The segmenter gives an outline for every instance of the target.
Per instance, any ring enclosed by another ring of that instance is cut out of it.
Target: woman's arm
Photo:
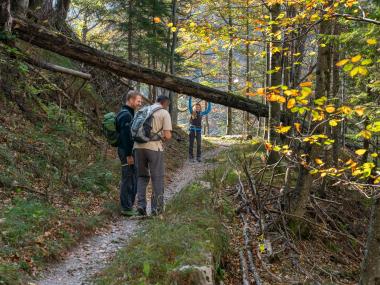
[[[204,116],[209,114],[211,110],[211,104],[209,101],[207,104],[207,109],[205,111],[201,112],[201,115]]]
[[[193,97],[189,96],[188,105],[188,110],[191,115],[193,111],[192,108],[192,98]]]

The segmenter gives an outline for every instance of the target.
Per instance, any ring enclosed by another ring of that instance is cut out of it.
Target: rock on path
[[[70,251],[63,261],[52,265],[48,270],[44,272],[39,280],[34,282],[39,285],[80,285],[91,284],[90,277],[102,270],[115,255],[117,251],[126,245],[129,240],[140,226],[141,222],[135,219],[121,218],[114,222],[104,232],[94,236],[84,241]],[[214,165],[205,162],[199,163],[195,163],[185,162],[182,168],[175,173],[172,180],[165,190],[165,200],[167,201],[187,185],[207,171],[208,169],[212,169]],[[206,152],[204,156],[205,159],[214,157],[226,147],[222,145],[213,150]]]

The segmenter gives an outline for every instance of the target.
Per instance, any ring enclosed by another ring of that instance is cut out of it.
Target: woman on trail
[[[188,110],[191,116],[190,118],[189,137],[189,158],[192,162],[194,159],[193,152],[194,142],[195,138],[197,142],[197,161],[201,163],[201,147],[202,125],[202,120],[203,116],[206,116],[211,110],[211,103],[207,103],[207,110],[203,111],[200,103],[196,103],[193,108],[192,103],[192,97],[189,97],[188,106]]]

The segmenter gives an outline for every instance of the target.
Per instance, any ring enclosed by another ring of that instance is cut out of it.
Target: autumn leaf
[[[377,40],[372,38],[371,39],[367,39],[367,44],[372,45],[376,45],[377,44]]]
[[[332,113],[335,112],[336,108],[332,105],[328,105],[325,109],[328,113]]]
[[[289,132],[289,131],[291,128],[291,126],[280,126],[276,127],[276,132],[281,134],[285,134],[285,133]]]
[[[369,140],[370,138],[371,140],[372,134],[371,132],[367,130],[364,130],[360,132],[359,135],[359,136],[363,136],[362,137]]]
[[[154,23],[158,24],[159,22],[160,24],[161,20],[159,17],[154,17],[153,19]]]
[[[272,150],[272,144],[268,143],[265,143],[265,149],[268,151]]]
[[[260,95],[265,95],[265,89],[263,88],[258,88],[257,90],[257,94]]]
[[[301,133],[301,124],[299,123],[294,123],[295,129],[296,127],[297,132]]]
[[[334,119],[329,121],[329,125],[334,127],[338,125],[338,124],[337,120]]]
[[[356,106],[358,107],[354,107],[356,108],[354,109],[357,115],[359,116],[363,116],[365,111],[365,108],[360,106]]]
[[[352,77],[356,76],[359,72],[359,67],[357,67],[353,68],[350,72],[350,76]]]
[[[320,159],[320,158],[316,158],[315,161],[318,165],[321,165],[325,163]]]
[[[313,83],[311,82],[302,82],[300,85],[300,87],[311,87]]]
[[[363,75],[364,76],[368,75],[368,70],[367,68],[363,66],[359,66],[358,69],[359,74]]]
[[[296,100],[293,98],[289,99],[289,100],[287,104],[287,108],[290,109],[294,107],[296,103]]]
[[[362,56],[360,55],[361,54],[357,55],[351,58],[351,60],[354,64],[355,63],[361,60]]]
[[[355,151],[356,154],[360,156],[364,155],[367,151],[366,149],[359,149]]]
[[[348,115],[352,113],[352,109],[350,107],[346,106],[343,106],[339,108],[340,111],[345,114]]]
[[[340,60],[340,61],[336,63],[336,66],[340,67],[345,65],[346,64],[351,60],[348,59],[342,59],[344,60]]]

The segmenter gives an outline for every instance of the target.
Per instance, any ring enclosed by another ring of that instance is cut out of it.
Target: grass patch
[[[217,188],[211,190],[203,188],[200,184],[192,184],[175,197],[168,206],[162,219],[156,218],[149,220],[127,247],[120,252],[115,260],[96,280],[96,284],[169,284],[172,271],[184,265],[206,265],[209,259],[204,253],[212,253],[215,267],[219,273],[221,256],[228,250],[228,234],[222,225],[222,221],[231,218],[233,214],[231,203],[219,197]]]

